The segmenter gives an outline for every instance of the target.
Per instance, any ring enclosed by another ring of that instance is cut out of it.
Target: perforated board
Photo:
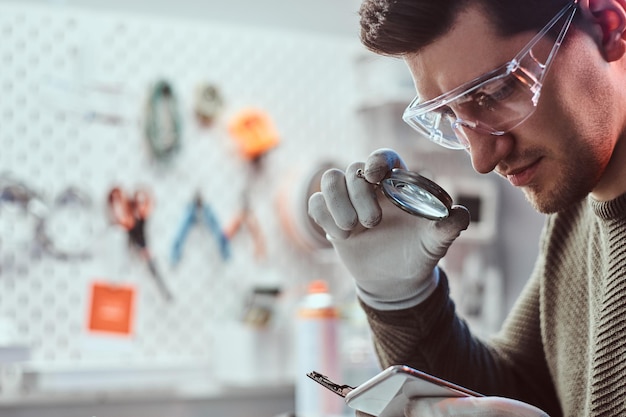
[[[329,272],[327,267],[302,251],[287,237],[276,214],[276,201],[284,185],[319,161],[361,158],[366,154],[355,110],[354,57],[361,51],[357,40],[193,22],[6,3],[0,4],[0,88],[3,94],[0,103],[0,170],[40,192],[45,202],[52,202],[67,186],[79,186],[95,203],[87,214],[57,210],[47,226],[58,244],[88,249],[94,256],[89,260],[65,262],[35,250],[32,239],[33,220],[6,206],[0,212],[0,254],[3,266],[0,276],[0,316],[15,322],[19,338],[32,346],[33,364],[82,368],[93,364],[130,367],[164,363],[193,363],[211,367],[214,342],[219,339],[215,324],[237,316],[247,289],[256,283],[278,280],[288,291]],[[170,249],[187,204],[198,190],[223,225],[230,221],[240,208],[240,197],[251,165],[241,158],[225,127],[228,117],[239,109],[250,106],[262,108],[271,116],[281,137],[280,145],[266,156],[264,167],[253,182],[250,200],[267,242],[267,258],[260,262],[254,257],[251,237],[245,229],[231,240],[232,258],[224,262],[210,234],[196,230],[190,234],[181,263],[174,269],[169,264]],[[85,319],[89,286],[95,279],[134,285],[138,290],[136,317],[131,349],[104,352],[85,348]],[[148,243],[176,299],[169,305],[161,299],[144,265],[125,250],[125,234],[106,220],[106,195],[113,184],[130,189],[146,185],[153,193],[157,204],[147,226]],[[151,158],[142,133],[145,103],[149,86],[160,78],[170,81],[177,95],[183,124],[182,149],[169,164],[158,164]],[[193,93],[199,83],[217,84],[225,100],[224,112],[212,127],[200,127],[193,114]]]

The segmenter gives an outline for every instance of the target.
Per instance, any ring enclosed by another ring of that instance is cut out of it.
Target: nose
[[[504,160],[512,151],[514,146],[514,138],[512,134],[508,133],[501,135],[495,135],[488,133],[475,131],[471,129],[466,128],[462,130],[469,145],[468,151],[470,154],[472,165],[475,171],[482,174],[488,173],[494,170],[500,161]]]

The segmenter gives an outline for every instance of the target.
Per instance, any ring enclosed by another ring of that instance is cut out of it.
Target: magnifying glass
[[[414,172],[402,169],[396,168],[392,170],[390,175],[378,183],[384,195],[399,208],[410,214],[428,219],[437,221],[442,220],[448,217],[452,206],[452,199],[448,193],[436,183]],[[356,172],[358,177],[365,179],[363,171],[361,169]]]

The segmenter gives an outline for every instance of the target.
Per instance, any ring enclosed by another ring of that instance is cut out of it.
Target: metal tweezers
[[[355,388],[348,385],[340,385],[332,381],[327,377],[317,372],[314,371],[307,373],[307,376],[326,388],[330,390],[339,396],[344,397],[351,391]]]

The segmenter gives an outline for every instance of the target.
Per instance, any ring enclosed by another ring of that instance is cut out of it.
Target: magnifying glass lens
[[[414,172],[398,169],[394,169],[389,177],[381,181],[380,185],[384,194],[397,206],[403,210],[411,214],[433,220],[441,220],[447,218],[452,204],[452,199],[446,191],[434,182]]]

